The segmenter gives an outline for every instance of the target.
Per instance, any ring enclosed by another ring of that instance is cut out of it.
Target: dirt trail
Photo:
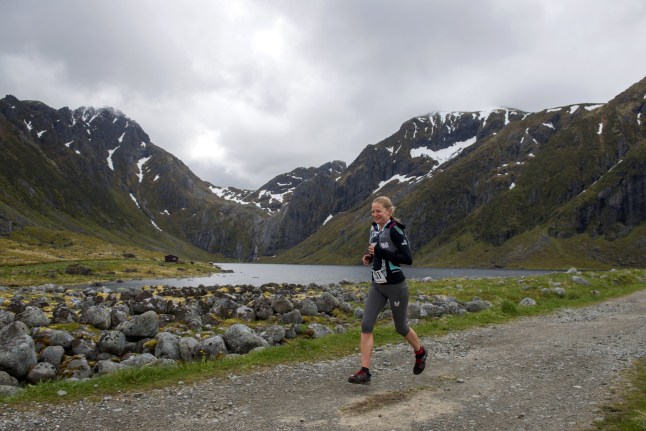
[[[373,383],[368,386],[350,385],[345,379],[357,368],[358,354],[350,357],[295,366],[280,366],[261,373],[208,380],[192,385],[179,384],[160,390],[109,397],[97,403],[81,402],[58,406],[35,405],[25,412],[4,406],[0,415],[0,428],[7,431],[33,429],[118,430],[328,430],[579,430],[588,428],[600,416],[599,407],[608,400],[621,370],[631,365],[633,360],[646,354],[646,290],[626,297],[582,309],[566,309],[549,316],[521,319],[513,323],[470,330],[438,338],[422,338],[430,353],[426,371],[418,377],[412,374],[413,359],[409,347],[403,344],[387,346],[376,350],[373,361]]]

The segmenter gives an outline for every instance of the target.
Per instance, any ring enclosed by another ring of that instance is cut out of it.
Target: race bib
[[[388,283],[387,282],[386,275],[386,271],[383,269],[375,271],[374,269],[372,272],[373,279],[375,283],[382,284]]]

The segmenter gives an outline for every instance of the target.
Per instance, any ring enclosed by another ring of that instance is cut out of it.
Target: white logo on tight
[[[395,301],[394,304],[395,307],[398,307],[400,305],[400,301]]]

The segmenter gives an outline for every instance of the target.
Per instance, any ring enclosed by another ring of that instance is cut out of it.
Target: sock
[[[419,350],[414,352],[416,357],[422,357],[425,351],[424,347],[422,346],[421,345]]]
[[[365,373],[370,376],[371,375],[369,369],[370,368],[362,367],[361,370]]]

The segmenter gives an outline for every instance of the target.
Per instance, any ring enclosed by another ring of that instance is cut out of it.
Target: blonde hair
[[[391,219],[398,223],[402,223],[397,219],[393,217],[393,216],[395,209],[395,207],[392,202],[390,198],[386,196],[377,196],[373,201],[373,203],[377,203],[382,205],[387,211],[391,211]]]

